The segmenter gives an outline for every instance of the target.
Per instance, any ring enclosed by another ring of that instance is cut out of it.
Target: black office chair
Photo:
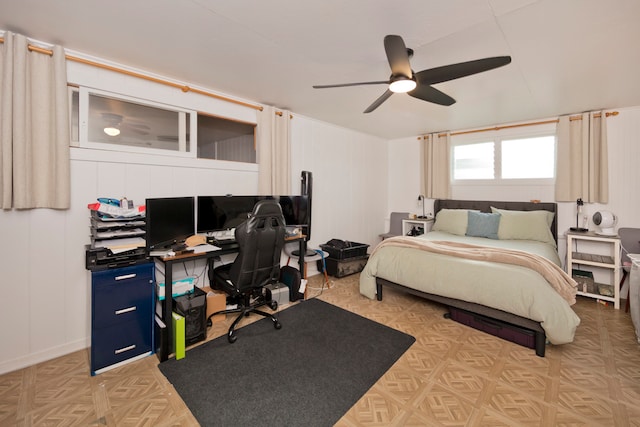
[[[273,310],[277,310],[277,301],[266,301],[262,291],[265,285],[278,282],[280,270],[280,259],[285,237],[285,223],[280,205],[273,200],[260,200],[255,205],[248,219],[235,228],[235,237],[239,247],[239,252],[234,262],[221,266],[209,271],[210,284],[212,288],[222,290],[238,302],[238,307],[234,309],[228,309],[211,314],[207,320],[217,314],[240,313],[229,328],[228,339],[230,343],[236,342],[235,328],[243,317],[252,313],[256,313],[271,319],[276,329],[280,329],[281,325],[277,318],[266,312],[257,309],[262,306],[267,305]]]

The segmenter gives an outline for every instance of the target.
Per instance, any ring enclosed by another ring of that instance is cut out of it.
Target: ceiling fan
[[[150,127],[148,125],[141,123],[136,123],[126,118],[119,114],[107,112],[103,112],[102,115],[103,122],[105,123],[104,132],[110,136],[115,136],[119,135],[121,130],[134,132],[140,135],[148,135]]]
[[[509,64],[511,60],[511,56],[504,56],[492,57],[427,69],[416,73],[412,70],[409,60],[413,54],[413,50],[406,47],[402,37],[395,35],[387,35],[384,39],[384,45],[387,57],[392,73],[389,80],[325,85],[314,85],[313,88],[332,88],[364,85],[387,84],[389,88],[363,112],[370,113],[378,107],[394,93],[407,93],[411,96],[425,101],[445,106],[449,106],[455,103],[455,99],[436,89],[431,85],[483,72]]]

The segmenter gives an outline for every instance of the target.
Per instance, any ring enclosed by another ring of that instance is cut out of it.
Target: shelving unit
[[[135,238],[144,239],[146,226],[145,216],[143,215],[127,218],[115,218],[106,216],[102,216],[96,211],[92,210],[90,219],[91,223],[90,227],[91,233],[91,248],[104,247],[105,243],[116,243],[120,240]]]
[[[566,233],[567,241],[567,262],[566,267],[567,273],[571,275],[573,270],[576,266],[589,268],[589,271],[606,270],[611,278],[610,283],[595,283],[593,292],[586,291],[579,289],[577,293],[579,295],[604,301],[613,302],[615,309],[619,309],[620,301],[619,285],[620,277],[620,238],[617,236],[608,236],[596,234],[595,232],[572,232],[570,231]],[[607,246],[606,254],[597,254],[578,250],[578,242],[588,246],[588,242],[601,246]],[[603,285],[608,285],[613,288],[613,296],[604,295],[600,293],[599,289]]]
[[[405,237],[413,227],[417,227],[417,228],[422,230],[422,234],[426,233],[430,231],[433,224],[434,220],[433,218],[419,218],[415,219],[402,219],[402,233]]]
[[[144,214],[122,218],[91,209],[90,214],[91,243],[85,246],[86,268],[91,271],[91,335],[90,368],[92,376],[144,357],[154,353],[154,341],[155,273],[154,264],[147,258],[145,245],[146,223]]]

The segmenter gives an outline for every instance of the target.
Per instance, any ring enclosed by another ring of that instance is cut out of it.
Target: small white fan
[[[616,235],[615,226],[617,223],[618,219],[616,215],[609,211],[599,211],[593,214],[592,220],[594,224],[601,229],[595,233],[602,235]]]

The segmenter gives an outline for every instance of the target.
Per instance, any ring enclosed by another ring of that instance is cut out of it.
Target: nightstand
[[[613,303],[615,309],[619,309],[620,297],[619,289],[620,273],[620,239],[617,235],[611,236],[597,234],[591,231],[582,233],[569,231],[566,235],[567,241],[567,261],[566,270],[569,275],[573,275],[574,266],[585,267],[589,269],[584,272],[591,274],[591,278],[587,278],[587,283],[583,286],[579,285],[577,294],[583,296]],[[609,274],[609,283],[598,283],[592,280],[592,273],[599,270]],[[605,254],[592,253],[597,245],[603,248],[597,252],[604,252]],[[586,248],[577,248],[579,244]]]
[[[414,219],[402,219],[402,235],[407,236],[410,231],[414,228],[419,232],[415,235],[420,235],[429,232],[434,222],[434,218],[418,218]]]

